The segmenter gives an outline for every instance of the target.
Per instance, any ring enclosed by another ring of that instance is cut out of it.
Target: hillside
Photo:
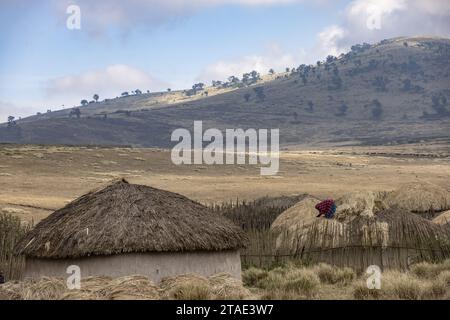
[[[291,72],[266,76],[259,83],[239,88],[207,88],[188,98],[182,91],[174,92],[147,94],[117,98],[80,107],[81,117],[70,116],[70,110],[63,110],[25,118],[9,125],[0,125],[0,142],[20,143],[57,144],[127,145],[153,147],[171,147],[170,133],[178,127],[191,128],[194,120],[203,120],[204,128],[280,128],[280,141],[285,146],[355,144],[390,144],[440,139],[450,141],[450,40],[433,38],[398,38],[371,45],[357,45],[348,53],[313,66],[300,66]]]

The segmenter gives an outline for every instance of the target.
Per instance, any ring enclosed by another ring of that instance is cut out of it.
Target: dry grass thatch
[[[340,218],[330,220],[322,218],[316,218],[315,206],[319,201],[309,198],[304,200],[287,210],[276,219],[272,226],[272,231],[277,235],[276,246],[279,254],[289,254],[301,259],[306,259],[362,269],[371,264],[375,264],[386,267],[406,268],[410,264],[418,260],[442,260],[450,255],[450,234],[449,230],[417,215],[395,208],[367,214],[364,205],[357,211],[346,209],[352,218],[344,217],[344,212],[340,211]]]
[[[230,221],[208,209],[204,206],[181,195],[141,185],[134,185],[122,180],[97,191],[89,193],[58,210],[42,221],[22,239],[16,248],[16,253],[39,258],[71,258],[93,255],[105,255],[134,252],[155,252],[238,249],[245,245],[247,241],[246,235]]]
[[[64,280],[55,278],[43,278],[39,280],[28,280],[20,282],[8,282],[0,286],[0,300],[144,300],[177,299],[197,300],[202,299],[248,299],[253,297],[249,290],[243,287],[242,283],[228,274],[223,273],[206,278],[195,275],[183,275],[164,279],[158,287],[146,277],[137,275],[117,278],[113,279],[108,277],[91,277],[82,279],[80,289],[69,290]]]
[[[388,194],[386,198],[386,203],[390,206],[396,206],[411,212],[420,213],[438,212],[450,209],[450,193],[447,189],[431,183],[425,182],[418,182],[416,183],[411,183],[403,185],[398,189]]]
[[[349,221],[356,217],[360,216],[373,217],[375,213],[384,210],[388,208],[388,207],[384,200],[386,196],[386,192],[358,191],[346,194],[340,198],[336,201],[337,207],[335,218],[340,221]]]
[[[19,256],[14,256],[14,248],[20,240],[30,229],[30,225],[22,223],[19,217],[13,216],[10,214],[6,214],[0,213],[0,274],[4,276],[7,280],[16,279],[20,279],[25,263],[24,258]]]
[[[432,220],[433,222],[441,225],[445,225],[450,223],[450,210],[445,212],[444,212],[440,214]]]

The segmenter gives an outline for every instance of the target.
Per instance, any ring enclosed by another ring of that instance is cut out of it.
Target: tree
[[[248,102],[249,102],[251,95],[250,93],[246,93],[244,96],[245,101]]]
[[[269,74],[272,75],[275,73],[274,69],[271,68],[269,71]]]
[[[124,92],[120,95],[123,97],[129,96],[129,93],[128,92]]]
[[[286,73],[289,73],[290,72],[290,68],[288,67],[285,68]]]
[[[441,94],[432,96],[432,107],[438,115],[445,116],[449,114],[449,110],[448,112],[447,107],[448,102],[446,97],[441,93]]]
[[[15,117],[13,116],[8,116],[7,121],[8,119],[8,127],[10,127],[16,125]]]
[[[82,106],[86,106],[89,102],[85,99],[82,99],[84,100],[80,100],[82,101],[80,102]]]
[[[376,99],[372,101],[372,111],[371,109],[372,116],[374,120],[381,120],[381,119],[383,112],[382,104]]]
[[[70,111],[69,116],[69,117],[76,116],[76,118],[80,118],[81,114],[81,112],[79,108],[74,108]]]
[[[308,104],[308,108],[307,106],[306,111],[310,112],[310,113],[314,112],[314,104],[310,99],[307,104]]]
[[[410,91],[412,87],[411,80],[409,79],[405,79],[403,82],[403,90],[406,91]]]
[[[139,89],[137,89],[134,91],[135,95],[141,95],[142,93],[143,92]]]
[[[205,83],[197,83],[192,86],[192,90],[194,91],[194,94],[196,94],[198,90],[199,91],[203,90],[205,85],[203,84]]]
[[[255,93],[257,98],[261,101],[264,101],[266,97],[264,93],[264,87],[256,87],[253,89]]]
[[[172,91],[170,87],[169,89],[168,87],[167,92],[171,92]]]
[[[337,112],[336,116],[341,117],[346,115],[348,110],[348,106],[346,104],[342,104],[342,105],[338,107],[338,114]]]
[[[99,95],[98,94],[94,94],[93,98],[97,103],[99,99]]]

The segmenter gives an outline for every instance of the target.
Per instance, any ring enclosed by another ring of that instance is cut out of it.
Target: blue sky
[[[388,37],[423,33],[440,36],[449,36],[449,1],[427,0],[336,0],[307,1],[295,0],[168,0],[133,0],[129,1],[111,0],[46,1],[0,0],[0,123],[8,115],[24,116],[40,111],[76,106],[82,98],[90,99],[95,92],[103,98],[119,95],[123,91],[136,89],[156,91],[170,87],[176,89],[189,87],[196,81],[208,82],[256,69],[265,73],[272,67],[278,70],[322,59],[328,54],[336,54],[346,50],[351,44],[364,41],[376,41]],[[79,5],[81,12],[81,30],[70,30],[66,28],[67,8],[71,4]],[[375,5],[383,26],[376,30],[367,29],[366,21]],[[419,19],[427,19],[427,27],[419,29],[410,22]]]

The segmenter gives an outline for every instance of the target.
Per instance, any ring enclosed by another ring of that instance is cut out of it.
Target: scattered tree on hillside
[[[406,91],[410,91],[412,86],[411,84],[411,80],[409,79],[405,79],[403,82],[403,90]]]
[[[203,90],[205,85],[203,84],[205,83],[197,83],[193,85],[192,88],[193,90],[197,92],[198,91],[199,91]]]
[[[345,103],[343,104],[342,105],[338,107],[338,113],[337,111],[336,116],[341,117],[342,117],[347,115],[348,107]]]
[[[95,94],[94,93],[93,98],[95,101],[96,102],[98,102],[99,98],[99,95],[97,94]]]
[[[311,113],[315,112],[314,111],[314,104],[310,99],[307,103],[308,107],[304,109],[308,112]]]
[[[342,88],[342,82],[343,82],[339,75],[340,74],[336,74],[334,75],[333,75],[329,84],[328,87],[329,90],[338,90]]]
[[[242,83],[243,81],[244,85],[250,86],[251,85],[258,82],[261,79],[260,74],[256,71],[251,71],[253,72],[243,74]]]
[[[81,112],[79,108],[74,108],[70,111],[69,115],[70,119],[72,116],[76,116],[76,118],[80,118],[81,114]]]
[[[15,125],[16,125],[15,117],[13,116],[8,116],[7,120],[8,122],[7,126],[10,127],[14,126]]]
[[[260,101],[264,101],[266,97],[265,93],[264,92],[264,87],[255,87],[254,89],[253,87],[254,93],[255,91],[256,96],[259,100]]]
[[[378,91],[382,91],[383,92],[387,91],[387,85],[389,81],[385,77],[381,76],[377,76],[373,82],[373,84],[376,88]]]
[[[171,92],[173,90],[171,88],[167,88],[167,92]]]
[[[121,93],[122,98],[123,97],[125,97],[129,96],[129,92],[125,92]]]
[[[89,102],[85,99],[82,99],[84,100],[80,100],[82,101],[80,102],[82,106],[86,106]]]
[[[371,108],[372,118],[375,120],[381,120],[381,119],[383,112],[382,104],[376,99],[372,101],[372,110]]]
[[[326,59],[326,62],[329,64],[336,60],[336,59],[337,58],[332,55],[328,55]]]
[[[250,93],[246,93],[244,96],[245,101],[248,102],[249,102],[250,98],[251,98],[251,94]]]
[[[142,93],[143,92],[139,89],[137,89],[134,91],[135,95],[141,95]]]
[[[441,93],[442,94],[434,95],[432,97],[432,107],[435,111],[437,115],[443,116],[447,116],[450,114],[448,110],[447,109],[448,102],[446,97]]]

